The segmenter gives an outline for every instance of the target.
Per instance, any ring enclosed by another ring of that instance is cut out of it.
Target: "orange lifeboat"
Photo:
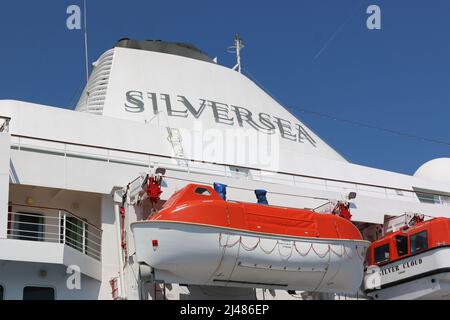
[[[450,299],[450,219],[441,217],[425,221],[422,215],[414,215],[409,223],[394,232],[389,233],[380,239],[373,242],[369,248],[367,256],[367,267],[364,283],[366,294],[376,299]]]
[[[363,261],[369,242],[363,241],[359,230],[349,221],[333,214],[321,214],[307,210],[248,203],[225,201],[212,187],[205,185],[189,184],[170,198],[160,211],[147,220],[133,223],[131,227],[134,235],[137,261],[152,267],[155,280],[176,283],[203,285],[275,288],[294,290],[313,290],[317,292],[356,292],[362,281],[363,275]]]

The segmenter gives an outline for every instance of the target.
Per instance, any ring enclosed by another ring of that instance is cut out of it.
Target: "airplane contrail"
[[[347,23],[351,20],[358,10],[354,10],[350,16],[341,24],[331,36],[325,43],[321,49],[317,52],[313,59],[314,60],[316,60],[328,47],[334,39],[342,30]],[[359,9],[364,0],[360,2],[357,7]]]

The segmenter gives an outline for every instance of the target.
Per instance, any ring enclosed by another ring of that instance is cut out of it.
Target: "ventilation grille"
[[[88,84],[84,89],[75,109],[76,111],[85,112],[96,114],[102,114],[105,101],[114,54],[114,48],[105,52],[94,64],[94,68],[89,78]]]

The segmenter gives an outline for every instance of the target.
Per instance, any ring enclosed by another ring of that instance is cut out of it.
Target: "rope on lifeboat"
[[[357,246],[356,246],[355,250],[357,253],[358,257],[362,260],[366,259],[365,258],[364,253],[365,250],[363,250],[363,254],[361,256],[359,253]]]
[[[290,255],[285,256],[281,253],[280,248],[278,241],[277,240],[278,250],[279,254],[282,259],[286,261],[292,256],[293,248],[294,247],[292,244],[290,248],[291,250],[289,254]],[[294,243],[295,245],[295,240]]]
[[[319,258],[323,258],[329,254],[330,252],[330,246],[328,243],[327,247],[328,247],[325,253],[323,254],[322,255],[317,252],[314,248],[313,244],[311,242],[311,247],[313,251]]]
[[[222,233],[220,233],[219,236],[219,243],[220,247],[224,247],[229,248],[233,247],[240,242],[241,242],[241,235],[235,243],[231,244],[232,245],[225,243],[226,244],[222,244]]]
[[[277,239],[275,246],[270,250],[265,250],[260,244],[260,248],[264,253],[268,254],[271,254],[279,244],[278,240]]]
[[[294,247],[298,254],[299,254],[304,257],[307,256],[312,249],[313,244],[311,242],[309,249],[305,252],[307,253],[301,253],[298,249],[295,241],[294,243]]]
[[[330,247],[330,249],[336,256],[340,257],[347,256],[347,257],[352,258],[352,256],[357,256],[360,260],[364,260],[365,259],[364,254],[364,252],[362,256],[359,252],[358,247],[359,246],[355,246],[355,248],[353,251],[357,253],[350,254],[346,251],[348,250],[346,246],[345,245],[341,245],[343,246],[343,250],[342,254],[337,253],[337,252]]]
[[[241,242],[241,246],[244,250],[248,251],[252,251],[256,249],[260,243],[261,242],[261,238],[258,238],[258,240],[254,246],[250,248],[244,245],[244,243],[242,241],[242,237],[240,237]]]
[[[339,253],[335,251],[335,250],[331,248],[331,245],[330,247],[330,251],[334,253],[334,254],[340,258],[341,258],[346,255],[347,255],[346,248],[343,244],[343,248],[342,253]]]
[[[270,254],[278,247],[279,254],[285,259],[289,259],[292,255],[293,249],[301,256],[305,257],[312,251],[321,259],[325,258],[328,254],[332,253],[340,258],[346,256],[350,258],[356,254],[349,254],[345,245],[342,245],[343,249],[341,254],[332,248],[332,245],[328,244],[325,252],[321,253],[316,250],[313,243],[311,243],[307,251],[303,253],[298,249],[297,245],[297,241],[293,241],[293,246],[291,247],[291,251],[288,256],[283,256],[280,249],[280,243],[277,239],[273,248],[269,250],[264,249],[262,246],[262,239],[258,237],[256,244],[252,246],[248,246],[244,244],[242,236],[239,236],[235,242],[231,244],[223,243],[222,238],[223,234],[221,232],[219,235],[219,246],[222,247],[231,248],[239,244],[244,250],[249,251],[253,251],[259,246],[262,251],[267,254]],[[364,259],[364,257],[359,253],[357,245],[354,250],[359,259]]]

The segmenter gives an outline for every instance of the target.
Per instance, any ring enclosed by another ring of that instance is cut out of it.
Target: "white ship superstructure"
[[[287,291],[275,286],[271,288],[242,288],[148,283],[145,273],[135,262],[133,236],[129,225],[143,218],[142,212],[149,208],[136,206],[133,181],[162,168],[166,170],[163,179],[161,198],[162,202],[190,182],[211,185],[215,182],[227,185],[227,198],[235,201],[256,202],[254,190],[265,189],[271,205],[299,208],[318,208],[331,201],[348,200],[349,193],[354,193],[350,205],[353,221],[368,241],[377,239],[387,218],[413,211],[430,216],[450,217],[450,189],[449,158],[427,163],[412,176],[357,165],[347,161],[315,133],[243,74],[218,64],[191,45],[154,41],[138,41],[123,39],[95,61],[92,73],[75,110],[69,110],[19,101],[0,100],[0,297],[7,299],[40,298],[71,299],[143,299],[238,298],[280,299],[301,297],[300,292]],[[307,292],[302,297],[316,297],[321,293]],[[130,192],[123,197],[127,185]],[[119,210],[125,203],[125,213]]]

